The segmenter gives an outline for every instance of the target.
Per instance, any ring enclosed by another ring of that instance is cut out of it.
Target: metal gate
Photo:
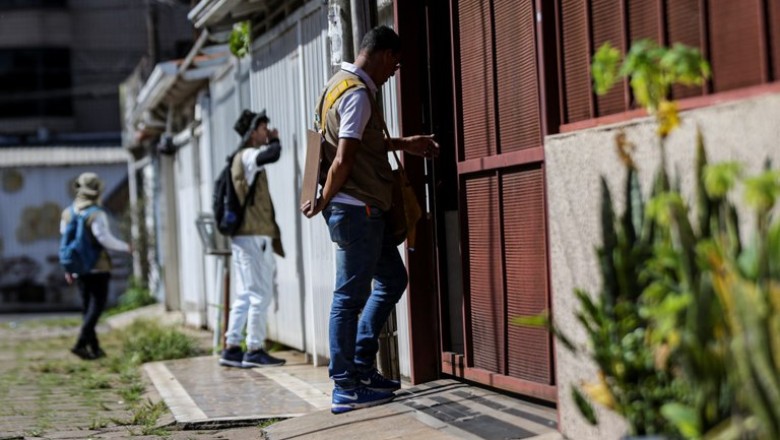
[[[537,14],[541,14],[542,2],[530,0],[459,0],[453,4],[453,26],[455,30],[455,97],[456,119],[460,125],[456,133],[459,194],[464,298],[464,353],[443,352],[443,372],[493,386],[552,401],[556,399],[551,335],[544,329],[521,327],[511,324],[512,318],[525,315],[535,315],[549,310],[547,232],[545,211],[543,134],[547,133],[541,92],[543,84]]]

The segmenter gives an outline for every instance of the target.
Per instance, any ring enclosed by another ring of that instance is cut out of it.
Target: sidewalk
[[[371,440],[396,439],[533,439],[558,440],[555,410],[452,380],[441,380],[412,387],[404,386],[393,403],[337,415],[330,414],[330,394],[333,388],[325,367],[314,367],[307,363],[304,355],[295,351],[275,352],[288,360],[287,365],[275,368],[238,369],[219,366],[216,355],[144,364],[142,370],[148,380],[138,377],[136,384],[146,388],[142,401],[154,406],[161,401],[166,405],[154,426],[134,421],[133,416],[120,392],[120,377],[106,369],[121,349],[106,327],[121,328],[141,316],[170,324],[180,323],[179,314],[165,312],[162,306],[156,305],[106,319],[97,331],[106,337],[108,359],[90,362],[77,359],[67,351],[78,331],[79,316],[75,315],[59,318],[47,324],[23,323],[13,316],[0,320],[0,439],[117,439],[130,437],[140,439],[216,439],[245,440],[262,438],[274,440],[301,439],[348,439]],[[206,344],[211,341],[211,332],[185,329]]]
[[[283,419],[263,429],[264,438],[272,440],[297,439],[358,439],[362,440],[405,439],[558,439],[555,410],[530,403],[452,380],[441,380],[402,389],[393,403],[359,410],[336,416],[330,413],[330,396],[332,385],[328,378],[326,368],[309,366],[300,352],[288,351],[273,353],[288,360],[286,366],[274,368],[237,369],[218,366],[217,357],[211,356],[145,364],[144,368],[175,418],[177,424],[184,429],[252,425]]]

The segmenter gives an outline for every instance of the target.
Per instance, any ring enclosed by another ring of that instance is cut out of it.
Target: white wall
[[[277,221],[280,227],[282,241],[286,254],[285,258],[277,258],[277,269],[275,297],[270,309],[269,328],[269,338],[300,349],[305,349],[305,297],[304,282],[305,278],[302,236],[303,220],[297,209],[298,191],[301,179],[303,148],[300,119],[301,113],[301,67],[299,62],[298,29],[296,25],[286,29],[266,45],[253,51],[253,71],[251,75],[252,108],[267,110],[271,126],[278,129],[282,146],[282,154],[280,160],[266,168]]]
[[[0,177],[12,172],[21,174],[23,185],[16,191],[10,191],[0,187],[0,266],[0,287],[14,285],[30,269],[34,283],[49,286],[53,290],[57,289],[56,285],[63,289],[58,298],[48,297],[56,305],[70,307],[80,307],[81,301],[75,289],[65,287],[62,274],[57,257],[59,242],[59,224],[61,211],[72,203],[73,197],[70,186],[77,176],[86,171],[96,172],[104,182],[104,195],[109,194],[122,184],[127,175],[127,163],[119,163],[107,165],[55,166],[47,167],[0,168]],[[119,234],[118,223],[120,219],[112,218],[111,226],[115,236],[127,239]],[[118,283],[114,280],[109,300],[113,300],[122,292],[117,290]],[[17,261],[26,257],[29,264],[5,266],[3,262]],[[121,256],[117,256],[117,263],[121,262]]]
[[[186,323],[198,327],[205,326],[207,322],[206,314],[207,306],[207,290],[209,286],[204,275],[205,271],[205,258],[204,249],[196,227],[196,220],[199,213],[203,211],[202,201],[200,193],[201,183],[199,163],[200,159],[200,143],[198,137],[192,137],[188,142],[179,148],[174,157],[174,169],[177,233],[179,235],[178,244],[179,262],[178,266],[180,291],[179,295],[180,305]]]

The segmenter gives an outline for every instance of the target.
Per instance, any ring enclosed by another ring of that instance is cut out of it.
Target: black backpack
[[[212,201],[212,207],[218,231],[225,236],[232,236],[236,234],[242,224],[247,205],[253,200],[256,180],[260,173],[258,172],[250,186],[246,199],[247,203],[242,205],[239,199],[232,179],[231,170],[234,157],[240,150],[239,150],[228,156],[226,165],[220,173],[216,181]]]

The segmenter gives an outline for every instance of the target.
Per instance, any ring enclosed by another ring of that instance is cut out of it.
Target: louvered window
[[[624,53],[633,41],[649,38],[666,45],[681,43],[699,48],[711,63],[713,72],[712,80],[703,87],[674,87],[672,94],[677,99],[732,90],[780,80],[780,0],[557,0],[559,37],[559,61],[561,69],[561,100],[563,124],[576,122],[635,109],[627,84],[618,84],[605,96],[595,96],[590,85],[589,61],[597,48],[607,40]]]

